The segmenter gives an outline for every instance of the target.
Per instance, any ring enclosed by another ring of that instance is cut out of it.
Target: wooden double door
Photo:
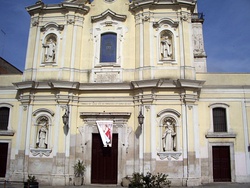
[[[94,184],[117,184],[118,163],[118,134],[113,134],[112,141],[112,147],[103,147],[103,145],[100,134],[92,134],[92,151],[91,172],[91,183]]]
[[[5,177],[7,164],[8,148],[8,143],[0,143],[0,177]]]
[[[231,180],[231,172],[230,153],[230,147],[228,146],[214,146],[212,147],[213,163],[213,176],[214,182],[230,182]]]

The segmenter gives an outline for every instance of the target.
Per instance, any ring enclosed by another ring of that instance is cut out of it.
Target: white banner
[[[113,121],[96,121],[100,135],[104,146],[105,147],[109,146],[110,148],[112,145],[112,137],[113,125]]]

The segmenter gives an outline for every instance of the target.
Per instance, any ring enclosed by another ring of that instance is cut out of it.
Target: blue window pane
[[[117,40],[117,35],[113,33],[106,33],[101,35],[101,47],[100,62],[116,62],[116,58]]]

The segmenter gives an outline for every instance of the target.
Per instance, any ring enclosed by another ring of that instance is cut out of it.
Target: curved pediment
[[[109,9],[107,9],[107,10],[100,14],[95,16],[92,16],[91,19],[92,23],[93,23],[104,20],[109,16],[110,17],[114,20],[120,21],[124,22],[126,20],[127,16],[125,15],[118,14],[114,12]]]
[[[164,18],[158,21],[159,22],[154,22],[153,25],[155,28],[159,28],[163,25],[166,24],[171,26],[172,27],[178,27],[178,25],[179,23],[175,21],[171,20],[173,19],[168,18]]]
[[[64,25],[58,25],[58,24],[54,22],[50,22],[46,24],[47,25],[42,26],[40,30],[43,32],[44,31],[48,30],[50,28],[55,28],[57,30],[62,31],[64,29]]]
[[[166,113],[170,113],[176,115],[178,117],[182,116],[181,115],[179,112],[173,109],[165,109],[161,111],[156,115],[159,117],[164,114]]]

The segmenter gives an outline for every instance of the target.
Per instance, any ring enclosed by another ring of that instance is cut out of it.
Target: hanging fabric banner
[[[104,146],[105,147],[109,146],[110,148],[112,145],[112,137],[113,125],[113,121],[96,121],[100,135]]]

